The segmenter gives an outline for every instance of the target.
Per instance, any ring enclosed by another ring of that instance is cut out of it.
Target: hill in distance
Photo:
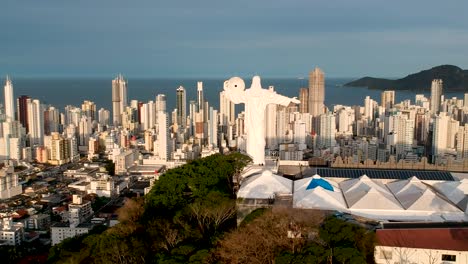
[[[441,65],[409,75],[403,78],[394,80],[381,78],[365,77],[345,84],[344,86],[355,87],[367,87],[370,89],[393,90],[430,91],[431,85],[433,79],[443,79],[443,91],[468,91],[468,70],[464,70],[456,66],[450,65]]]

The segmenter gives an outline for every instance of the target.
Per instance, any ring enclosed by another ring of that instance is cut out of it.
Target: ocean
[[[85,100],[90,100],[96,103],[97,109],[104,108],[112,111],[111,92],[111,84],[112,78],[107,79],[101,78],[55,78],[51,79],[39,78],[12,78],[15,99],[23,94],[39,100],[43,103],[52,105],[63,111],[65,106],[70,105],[81,107],[81,103]],[[182,85],[187,91],[187,103],[191,100],[196,100],[197,81],[203,81],[204,97],[214,108],[219,109],[219,93],[223,88],[224,79],[201,79],[127,79],[128,98],[129,102],[133,99],[145,102],[152,100],[159,94],[165,94],[167,102],[167,111],[171,112],[175,107],[176,89]],[[364,100],[367,95],[379,103],[381,91],[368,89],[364,87],[343,87],[342,85],[354,79],[351,78],[327,78],[325,90],[325,104],[330,108],[337,104],[350,105],[364,105]],[[263,89],[273,84],[277,93],[291,97],[299,97],[299,88],[308,86],[308,79],[284,79],[266,78],[261,80]],[[406,91],[396,91],[396,103],[409,98],[413,103],[416,92]],[[446,98],[456,97],[463,98],[463,92],[456,93],[445,93]],[[251,86],[251,79],[244,78],[247,88]],[[428,96],[430,92],[418,92]],[[235,107],[239,111],[243,107]]]

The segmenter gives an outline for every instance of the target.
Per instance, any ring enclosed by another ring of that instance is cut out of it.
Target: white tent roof
[[[308,178],[295,181],[294,186],[294,194],[293,205],[295,208],[314,209],[334,210],[338,210],[342,211],[347,209],[343,196],[338,184],[335,182],[327,179],[327,180],[322,179],[319,175],[315,175],[311,178]],[[310,184],[314,179],[316,180],[320,179],[325,181],[329,183],[333,187],[333,191],[326,189],[319,185],[314,188],[308,188]]]
[[[403,209],[401,205],[394,196],[387,188],[384,184],[372,180],[365,175],[364,175],[357,179],[353,179],[341,182],[340,186],[348,206],[351,209],[383,210],[401,210]]]
[[[387,184],[387,186],[396,197],[403,206],[404,208],[408,208],[412,205],[420,198],[427,188],[427,186],[418,179],[418,178],[414,176],[411,178],[406,180],[402,180],[393,182]]]
[[[412,177],[412,178],[405,180],[398,181],[387,184],[388,188],[390,189],[400,202],[406,210],[411,210],[437,212],[445,211],[452,212],[459,212],[460,210],[453,205],[435,192],[429,186],[422,182],[416,177]]]
[[[466,212],[468,208],[468,179],[463,179],[460,181],[448,181],[437,183],[432,186],[447,197],[451,201],[456,204],[462,209]]]
[[[261,199],[265,199],[274,198],[276,193],[287,194],[292,194],[292,181],[281,176],[273,174],[270,170],[265,170],[260,173],[255,174],[247,178],[243,181],[239,190],[236,196],[240,198]]]

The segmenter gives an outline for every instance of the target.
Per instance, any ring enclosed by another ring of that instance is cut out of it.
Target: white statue
[[[259,75],[252,78],[252,84],[250,89],[245,90],[245,83],[240,77],[234,77],[224,82],[225,96],[235,104],[245,103],[245,128],[247,136],[246,149],[247,154],[251,156],[254,164],[265,164],[265,110],[268,104],[277,104],[287,106],[292,102],[297,104],[300,102],[295,97],[293,98],[286,97],[278,94],[272,90],[266,89],[262,89]]]

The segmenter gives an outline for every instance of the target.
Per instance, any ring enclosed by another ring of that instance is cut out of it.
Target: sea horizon
[[[26,95],[39,100],[44,104],[53,106],[62,111],[66,105],[72,105],[79,107],[85,99],[95,102],[97,109],[104,108],[112,111],[111,92],[113,78],[95,77],[11,77],[13,84],[15,98]],[[187,104],[192,100],[196,100],[197,81],[202,81],[204,88],[204,97],[215,109],[219,109],[219,94],[222,90],[224,81],[229,78],[192,78],[188,77],[184,78],[157,77],[135,78],[124,76],[127,81],[128,101],[135,100],[145,102],[154,101],[157,94],[165,94],[167,102],[167,112],[171,112],[175,107],[175,99],[176,89],[182,85],[187,91]],[[336,105],[363,105],[366,95],[380,103],[380,94],[382,90],[369,89],[365,87],[347,87],[343,85],[356,79],[343,77],[325,77],[325,104],[331,109]],[[263,89],[272,85],[278,93],[291,97],[299,97],[299,88],[308,87],[308,77],[275,77],[261,77]],[[429,96],[429,89],[425,91],[396,91],[395,103],[409,99],[414,102],[414,96],[421,93]],[[449,98],[455,96],[462,98],[464,92],[450,92],[444,94]],[[246,83],[246,87],[250,87],[251,77],[242,77]],[[236,113],[242,110],[244,106],[236,106]],[[1,96],[3,103],[3,92]]]

